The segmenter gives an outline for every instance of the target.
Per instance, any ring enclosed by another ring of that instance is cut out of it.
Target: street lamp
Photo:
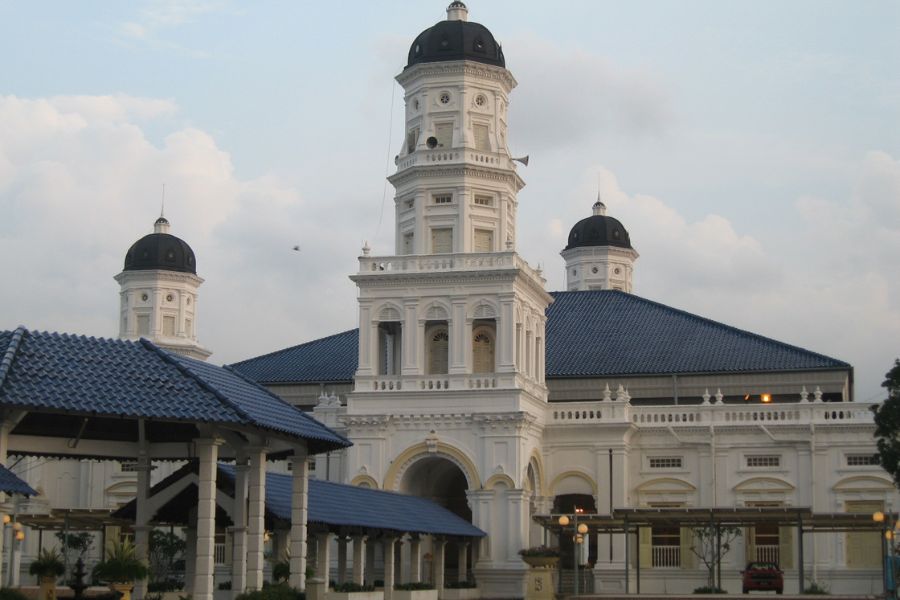
[[[896,586],[894,568],[894,547],[895,529],[900,528],[900,524],[893,513],[889,512],[887,515],[881,511],[876,511],[872,516],[873,521],[882,525],[882,529],[884,541],[882,544],[886,543],[888,548],[887,556],[888,558],[888,567],[885,573],[884,587],[886,597],[891,598],[896,598],[895,591]]]
[[[589,529],[585,523],[578,524],[578,516],[583,513],[583,508],[575,507],[571,521],[568,515],[561,515],[558,520],[559,525],[564,529],[572,522],[574,533],[573,537],[574,545],[574,595],[579,595],[579,575],[578,571],[581,554],[581,545],[584,541],[584,535],[587,534]]]

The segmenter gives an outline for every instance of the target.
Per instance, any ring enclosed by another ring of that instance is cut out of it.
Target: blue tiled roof
[[[36,496],[37,492],[33,489],[25,482],[1,464],[0,467],[0,492],[4,492],[10,494],[19,494],[27,496]],[[2,342],[2,337],[0,337],[0,342]]]
[[[231,367],[253,380],[262,383],[351,382],[358,363],[358,329],[354,329],[233,364]]]
[[[583,292],[553,292],[554,301],[547,310],[546,377],[590,377],[624,375],[790,371],[805,370],[850,369],[847,363],[729,326],[623,292],[615,291],[587,291]]]
[[[547,310],[546,373],[547,378],[576,377],[599,377],[659,374],[768,372],[806,370],[849,369],[848,363],[732,327],[630,294],[616,291],[552,292],[555,300]],[[351,381],[357,367],[358,329],[344,332],[231,365],[251,379],[264,383],[306,383],[340,381]]]
[[[425,498],[314,479],[309,479],[309,492],[308,522],[337,526],[392,530],[400,532],[478,537],[485,536],[484,532],[452,512]],[[277,518],[290,521],[291,511],[292,475],[266,473],[266,508]],[[234,472],[232,467],[220,464],[220,473],[233,480]]]
[[[168,420],[251,426],[282,433],[309,441],[313,453],[351,445],[347,440],[257,385],[226,369],[169,353],[146,340],[135,342],[53,333],[33,332],[20,328],[11,332],[0,332],[0,405],[76,414]]]

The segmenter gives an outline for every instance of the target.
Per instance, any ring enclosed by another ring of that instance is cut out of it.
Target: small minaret
[[[154,231],[135,242],[127,252],[123,271],[114,277],[120,285],[120,339],[136,340],[143,337],[168,350],[202,360],[210,356],[212,352],[199,344],[196,331],[198,287],[204,282],[196,273],[195,253],[186,242],[169,233],[170,222],[161,214],[154,224]]]
[[[593,215],[580,221],[571,229],[566,248],[561,252],[566,264],[566,290],[571,291],[600,290],[617,290],[632,293],[633,264],[639,255],[631,245],[629,234],[620,221],[606,215],[606,207],[599,195],[592,208]]]

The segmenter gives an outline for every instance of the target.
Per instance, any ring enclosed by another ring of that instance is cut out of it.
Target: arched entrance
[[[399,492],[427,498],[449,510],[467,521],[472,522],[472,512],[467,500],[468,481],[465,474],[457,464],[445,457],[431,455],[420,458],[410,465],[403,474],[399,484]],[[471,572],[472,554],[467,545],[451,540],[446,546],[444,567],[446,581],[466,580]],[[426,579],[430,580],[433,567],[426,559],[425,569]],[[426,557],[433,554],[431,548],[425,547]]]

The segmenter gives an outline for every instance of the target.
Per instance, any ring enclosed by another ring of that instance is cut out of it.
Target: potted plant
[[[383,590],[375,590],[374,585],[362,585],[351,582],[347,582],[333,586],[333,591],[328,594],[329,600],[383,600],[384,594]]]
[[[40,600],[55,600],[56,596],[56,581],[65,571],[65,566],[61,559],[58,551],[54,549],[52,550],[44,549],[39,551],[37,558],[31,564],[29,568],[29,573],[38,577],[40,585]]]
[[[550,567],[554,566],[559,562],[560,556],[559,548],[544,546],[533,546],[535,547],[526,548],[519,551],[522,560],[532,567]]]
[[[410,583],[399,583],[394,585],[394,590],[391,596],[392,600],[437,600],[438,596],[438,592],[432,584],[425,582],[412,582]]]
[[[134,544],[128,541],[113,542],[108,550],[106,558],[92,569],[94,578],[104,582],[113,590],[122,594],[121,600],[130,600],[130,593],[134,586],[134,581],[147,578],[149,568],[137,557]]]

